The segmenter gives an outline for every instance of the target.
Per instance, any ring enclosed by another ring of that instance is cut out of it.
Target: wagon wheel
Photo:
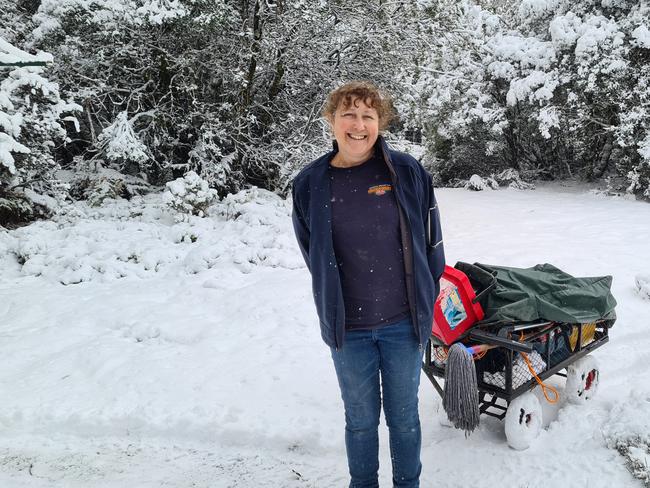
[[[508,407],[505,418],[505,432],[508,444],[513,448],[517,450],[522,450],[527,449],[538,436],[541,430],[543,421],[542,412],[542,408],[539,399],[531,392],[527,392],[513,400]]]
[[[569,402],[578,404],[583,403],[592,398],[597,392],[599,381],[599,367],[595,358],[589,355],[576,361],[567,368],[566,394]]]

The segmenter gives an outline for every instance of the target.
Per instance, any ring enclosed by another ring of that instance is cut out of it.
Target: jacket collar
[[[375,152],[380,151],[380,154],[383,154],[385,158],[388,158],[390,163],[394,164],[395,162],[391,156],[391,151],[385,139],[382,135],[379,135],[376,143],[375,144]],[[328,164],[334,156],[339,150],[337,141],[334,139],[332,142],[332,150],[326,155],[326,159]],[[399,162],[396,164],[400,164]]]

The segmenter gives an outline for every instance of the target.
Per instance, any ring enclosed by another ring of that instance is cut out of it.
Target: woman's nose
[[[362,117],[356,117],[354,120],[354,128],[359,129],[365,129],[365,123]]]

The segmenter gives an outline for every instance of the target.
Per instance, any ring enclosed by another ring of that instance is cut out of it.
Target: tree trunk
[[[605,143],[602,149],[599,161],[594,165],[592,172],[592,178],[597,179],[601,178],[607,169],[609,165],[609,163],[613,148],[613,135],[611,131],[607,131],[606,136]]]
[[[262,25],[260,19],[260,2],[259,0],[254,3],[253,20],[253,41],[251,47],[251,54],[246,81],[246,86],[243,92],[243,97],[244,107],[247,107],[251,105],[254,94],[253,90],[254,78],[257,66],[257,58],[260,48],[260,43],[262,36]]]

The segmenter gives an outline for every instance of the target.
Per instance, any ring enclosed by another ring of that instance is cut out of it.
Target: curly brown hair
[[[384,130],[393,119],[395,115],[391,98],[386,94],[379,90],[373,83],[366,81],[351,81],[330,92],[322,112],[322,116],[332,123],[337,109],[342,105],[344,109],[349,107],[354,103],[356,106],[356,100],[363,100],[369,107],[374,108],[377,112],[379,120],[379,131]]]

